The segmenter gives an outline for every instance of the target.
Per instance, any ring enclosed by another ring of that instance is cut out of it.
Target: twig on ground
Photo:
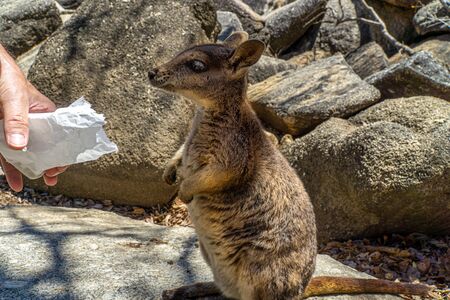
[[[339,16],[336,12],[332,7],[327,7],[327,10],[330,10],[336,22],[331,22],[325,20],[321,22],[328,23],[334,23],[338,24],[351,21],[358,21],[366,23],[372,25],[380,27],[380,30],[384,37],[398,49],[404,50],[407,54],[412,55],[415,53],[413,49],[404,44],[400,42],[388,32],[387,28],[384,22],[378,15],[374,9],[370,6],[369,6],[365,0],[360,0],[363,7],[371,16],[375,20],[371,20],[366,18],[358,17],[356,18],[344,17],[341,0],[339,2],[341,9],[341,13]]]
[[[379,24],[377,25],[381,27],[381,32],[384,36],[386,38],[398,49],[403,49],[407,54],[412,55],[415,53],[411,48],[396,40],[388,31],[386,26],[384,22],[378,15],[373,8],[367,4],[366,0],[360,0],[363,6]]]

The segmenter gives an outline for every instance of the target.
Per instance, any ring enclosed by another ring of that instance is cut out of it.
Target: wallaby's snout
[[[148,77],[150,81],[151,85],[152,85],[159,88],[165,88],[168,83],[170,76],[167,71],[161,70],[162,69],[157,67],[152,69],[148,72]]]

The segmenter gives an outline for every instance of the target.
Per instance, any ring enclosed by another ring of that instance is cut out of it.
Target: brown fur
[[[164,175],[165,180],[172,185],[177,168],[181,181],[179,197],[186,202],[199,239],[201,252],[213,272],[215,284],[196,285],[166,292],[165,299],[186,299],[190,297],[220,293],[229,298],[246,300],[301,299],[314,271],[317,245],[315,219],[312,205],[300,179],[265,132],[246,99],[247,83],[246,75],[249,66],[257,62],[265,47],[258,41],[248,41],[245,33],[235,33],[222,45],[202,45],[191,48],[181,53],[171,61],[149,72],[150,81],[155,86],[184,95],[198,105],[191,131],[185,143],[170,162]],[[192,69],[192,64],[200,68],[200,73]]]

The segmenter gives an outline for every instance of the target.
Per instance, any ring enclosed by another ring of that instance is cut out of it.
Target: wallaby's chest
[[[211,116],[199,110],[194,119],[191,131],[186,141],[182,162],[183,167],[188,172],[194,172],[203,166],[213,163],[222,163],[233,160],[233,149],[237,147],[244,147],[236,140],[243,134],[239,132],[240,130],[240,124],[231,120],[226,116]]]

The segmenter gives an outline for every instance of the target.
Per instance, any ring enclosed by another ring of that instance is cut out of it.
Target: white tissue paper
[[[54,167],[63,166],[95,160],[105,154],[118,151],[117,146],[108,139],[103,129],[105,122],[104,116],[95,112],[91,107],[90,103],[82,97],[66,108],[60,108],[51,113],[29,113],[29,141],[25,150],[13,150],[8,147],[5,140],[3,122],[0,122],[0,152],[6,160],[14,166],[27,177],[31,179],[35,179],[41,177],[45,171]]]

